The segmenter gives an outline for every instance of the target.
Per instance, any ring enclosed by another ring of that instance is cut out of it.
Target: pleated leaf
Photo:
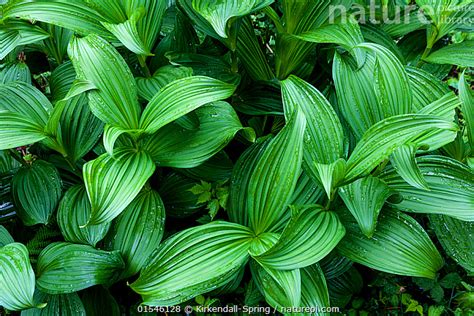
[[[21,312],[21,316],[47,316],[51,315],[72,316],[86,316],[86,312],[83,304],[77,293],[64,294],[60,294],[52,295],[36,291],[34,296],[35,302],[44,302],[48,305],[41,309],[36,308],[32,309],[28,309]]]
[[[325,276],[322,270],[319,265],[315,264],[307,267],[300,270],[301,276],[301,306],[306,307],[313,308],[317,306],[330,306],[329,295],[326,281]],[[330,313],[315,312],[317,313],[305,313],[302,315],[329,315]]]
[[[0,225],[0,248],[6,245],[14,242],[14,240],[10,234],[4,226]]]
[[[104,18],[99,13],[85,5],[84,1],[76,1],[72,2],[67,0],[41,1],[17,0],[19,1],[9,1],[3,8],[3,18],[20,18],[26,20],[41,21],[70,29],[80,34],[85,35],[93,33],[102,36],[112,37],[100,23]]]
[[[14,176],[12,180],[12,192],[17,209],[17,213],[25,225],[29,226],[37,224],[47,224],[59,201],[62,193],[62,183],[58,171],[55,166],[48,162],[40,160],[36,160],[30,165],[22,167]]]
[[[474,40],[469,40],[464,42],[450,45],[444,47],[432,53],[427,57],[424,60],[430,63],[439,64],[443,64],[456,65],[464,67],[474,67],[474,57],[472,53],[474,49]]]
[[[474,222],[470,222],[462,221],[446,215],[430,215],[429,217],[431,225],[441,245],[448,256],[450,257],[465,269],[470,275],[474,275],[474,258],[472,254],[474,253],[474,240],[472,237],[472,233],[474,230]]]
[[[210,23],[218,35],[223,38],[227,38],[229,25],[235,18],[244,16],[253,12],[261,9],[273,3],[275,0],[248,0],[238,1],[234,0],[226,1],[214,1],[192,0],[192,8]]]
[[[87,244],[95,247],[97,243],[105,237],[110,227],[110,223],[105,223],[98,225],[92,225],[81,228],[83,226],[87,223],[91,215],[91,208],[84,185],[75,185],[66,192],[59,205],[57,216],[57,221],[62,234],[66,241],[74,243]]]
[[[154,306],[168,306],[186,301],[200,294],[206,293],[229,282],[234,275],[248,260],[248,252],[252,235],[249,229],[240,225],[219,221],[215,221],[204,225],[186,229],[174,235],[168,239],[150,256],[150,260],[143,269],[138,280],[131,284],[132,289],[142,296],[143,304]]]
[[[320,91],[311,85],[298,77],[291,75],[289,78],[281,82],[283,102],[285,113],[292,113],[297,109],[301,109],[305,116],[307,121],[305,133],[304,152],[304,158],[311,171],[311,163],[315,162],[328,164],[333,162],[343,155],[344,145],[344,138],[342,126],[336,113],[331,105]]]
[[[138,89],[138,93],[140,97],[148,101],[150,101],[154,96],[159,91],[168,84],[176,80],[192,76],[193,72],[193,69],[186,67],[168,65],[158,69],[153,75],[152,77],[140,77],[136,78],[136,81]]]
[[[50,294],[65,294],[75,292],[99,284],[110,284],[114,282],[124,267],[124,263],[118,251],[114,251],[110,252],[96,249],[91,246],[74,244],[65,242],[56,242],[47,246],[39,255],[37,267],[37,288],[43,292]]]
[[[433,75],[422,69],[414,67],[407,67],[406,70],[410,81],[410,85],[413,93],[413,106],[414,110],[418,111],[427,105],[438,100],[449,92],[449,87]]]
[[[249,220],[249,225],[256,234],[267,231],[272,231],[273,227],[283,215],[290,200],[301,170],[301,164],[303,156],[303,137],[306,124],[306,120],[302,111],[296,111],[285,126],[274,139],[272,139],[256,163],[254,170],[247,170],[252,173],[248,183],[248,187],[243,189],[247,191],[247,209]]]
[[[7,149],[30,144],[46,138],[43,130],[47,123],[52,106],[48,99],[37,89],[26,83],[18,81],[0,85],[0,112],[2,127],[0,130],[0,149]]]
[[[235,90],[235,86],[209,77],[201,76],[194,76],[173,81],[158,92],[150,101],[144,111],[140,121],[140,127],[148,133],[152,134],[162,127],[184,115],[208,103],[225,99],[231,96]]]
[[[0,72],[0,84],[3,84],[15,81],[21,81],[31,85],[31,73],[26,63],[22,62],[12,63],[5,64],[3,68]]]
[[[347,163],[346,174],[345,180],[350,181],[360,176],[366,175],[381,162],[389,157],[397,147],[410,143],[416,144],[422,141],[425,145],[430,139],[421,139],[429,132],[436,132],[441,130],[451,132],[445,134],[442,140],[441,146],[451,142],[455,138],[458,127],[455,123],[437,116],[420,114],[411,114],[409,115],[401,115],[388,118],[376,124],[369,129],[358,143],[351,155]],[[431,151],[437,148],[430,148]]]
[[[0,248],[0,306],[3,306],[6,310],[16,311],[28,308],[39,306],[34,302],[33,298],[35,287],[35,276],[30,262],[28,250],[23,244],[17,243],[11,243]]]
[[[355,47],[367,50],[366,63],[361,67],[356,69],[354,64],[345,60],[336,52],[333,65],[333,73],[338,99],[342,114],[349,124],[356,137],[360,138],[368,129],[376,123],[391,116],[410,113],[412,109],[412,95],[407,74],[402,64],[390,50],[378,44],[364,43]]]
[[[339,188],[339,194],[347,207],[356,220],[363,234],[369,238],[372,237],[376,228],[377,219],[382,208],[386,200],[391,194],[390,188],[380,179],[370,176],[355,181]]]
[[[313,207],[312,206],[298,208],[296,207],[292,208],[292,217],[278,241],[274,246],[264,253],[253,257],[258,262],[264,267],[280,270],[289,270],[303,268],[311,265],[317,262],[323,258],[333,249],[343,237],[345,233],[345,229],[334,212],[324,211],[318,206]]]
[[[239,29],[237,40],[237,53],[246,70],[254,81],[269,81],[274,78],[274,76],[264,53],[261,48],[255,33],[251,20],[248,17],[243,19]]]
[[[247,203],[247,190],[252,174],[250,171],[255,169],[257,163],[267,147],[270,141],[269,138],[265,140],[259,140],[242,153],[236,163],[233,170],[230,182],[228,202],[228,214],[231,221],[245,226],[249,226],[249,217]]]
[[[391,163],[399,175],[409,184],[416,188],[425,190],[429,190],[429,187],[420,170],[416,164],[415,155],[416,157],[417,146],[411,144],[407,144],[396,148],[390,157]]]
[[[131,51],[139,55],[151,55],[150,48],[146,47],[140,37],[137,27],[137,21],[141,19],[145,12],[144,8],[142,6],[141,10],[136,10],[127,20],[122,23],[114,24],[115,23],[100,22],[104,27],[119,39],[121,43],[125,46]]]
[[[175,123],[168,124],[156,132],[145,139],[143,147],[151,156],[156,163],[161,166],[180,168],[191,168],[199,165],[217,153],[227,145],[233,138],[236,133],[244,128],[241,124],[237,115],[231,106],[226,102],[215,102],[198,109],[194,112],[199,120],[199,128],[195,130],[186,129]]]
[[[35,43],[51,36],[48,33],[40,27],[32,24],[31,23],[18,20],[6,20],[6,18],[0,26],[0,60],[2,60],[17,47],[21,45],[25,45]],[[5,10],[2,11],[5,13]]]
[[[360,48],[354,48],[358,45],[365,41],[358,23],[353,16],[349,16],[349,21],[330,24],[321,27],[314,30],[304,32],[294,36],[301,40],[316,43],[331,43],[339,45],[352,54],[353,54],[356,59],[359,66],[363,65],[365,61],[365,52]]]
[[[67,61],[56,68],[52,71],[49,83],[50,85],[52,102],[58,101],[66,97],[73,83],[76,78],[76,73],[73,65],[71,61]]]
[[[437,214],[441,214],[467,221],[474,221],[474,175],[469,167],[450,158],[439,156],[424,156],[416,159],[417,164],[430,189],[429,191],[416,188],[406,183],[397,173],[393,168],[389,168],[380,175],[380,176],[389,186],[393,190],[400,193],[404,199],[398,204],[392,206],[398,209],[407,212]]]
[[[94,160],[85,164],[83,168],[83,174],[88,196],[92,206],[91,215],[86,225],[96,225],[110,221],[119,215],[135,197],[138,194],[145,183],[151,176],[155,169],[155,165],[149,155],[145,152],[124,148],[116,150],[113,157],[105,153]]]
[[[71,41],[68,51],[69,56],[72,61],[77,74],[77,78],[91,82],[98,89],[88,92],[89,104],[93,113],[100,119],[106,123],[124,128],[133,129],[137,129],[141,110],[138,101],[137,90],[134,77],[123,58],[112,45],[97,35],[93,34],[82,38],[74,37]]]
[[[256,261],[252,261],[250,265],[253,280],[269,305],[275,308],[282,307],[299,306],[301,301],[301,276],[300,269],[288,270],[278,270],[260,266]]]
[[[120,277],[121,279],[126,278],[138,273],[152,252],[158,247],[163,235],[165,216],[163,203],[158,193],[148,188],[144,188],[117,218],[106,240],[107,249],[120,251],[125,262],[125,268]]]
[[[89,108],[86,95],[82,94],[82,95],[67,100],[60,117],[60,124],[61,144],[65,151],[67,158],[74,162],[80,159],[92,149],[99,139],[103,129],[103,123],[96,117],[93,114]]]
[[[418,222],[409,216],[402,213],[396,213],[388,211],[380,214],[376,231],[371,238],[367,238],[360,230],[357,223],[349,220],[344,222],[347,232],[346,237],[339,243],[338,248],[339,253],[357,263],[385,272],[401,275],[422,277],[434,279],[438,270],[443,266],[443,260],[436,248],[426,233]]]
[[[465,72],[463,72],[459,80],[459,97],[462,103],[461,108],[466,125],[467,135],[471,145],[471,149],[474,148],[474,95],[468,84],[466,83]]]

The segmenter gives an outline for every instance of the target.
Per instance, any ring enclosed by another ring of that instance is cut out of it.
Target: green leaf
[[[446,133],[442,141],[443,145],[449,143],[455,139],[458,126],[454,123],[437,116],[420,114],[411,114],[407,115],[401,115],[388,118],[372,126],[363,136],[352,153],[347,163],[346,174],[345,180],[350,181],[360,176],[368,175],[377,165],[389,157],[396,148],[409,143],[413,143],[417,144],[421,139],[424,145],[430,139],[424,140],[422,139],[428,132],[437,131],[450,131],[450,133]],[[430,148],[430,150],[434,150],[438,148]]]
[[[368,238],[362,234],[357,224],[349,220],[344,222],[347,232],[346,236],[339,244],[337,249],[340,253],[353,261],[381,271],[401,275],[424,277],[433,279],[436,275],[436,273],[443,265],[443,260],[430,239],[419,223],[409,216],[402,213],[396,213],[388,211],[380,214],[377,229],[371,238]]]
[[[474,67],[474,57],[472,53],[474,49],[474,40],[471,40],[456,44],[452,44],[442,48],[432,53],[427,57],[424,60],[431,63],[440,64],[452,64],[464,67]]]
[[[339,194],[347,207],[356,220],[363,234],[369,238],[373,236],[376,226],[379,214],[386,200],[392,193],[387,185],[379,179],[371,176],[369,176],[355,181],[339,188]]]
[[[275,308],[289,306],[299,306],[301,301],[301,278],[300,269],[288,270],[277,270],[261,266],[253,260],[250,265],[253,279],[262,294],[269,305]]]
[[[352,53],[357,60],[358,65],[361,66],[364,64],[366,55],[364,51],[355,47],[365,41],[358,23],[354,17],[350,15],[349,21],[344,22],[338,21],[337,23],[329,24],[323,26],[311,31],[304,32],[298,35],[294,35],[297,39],[315,43],[331,43],[339,45],[349,52]]]
[[[32,24],[28,22],[17,20],[5,20],[0,26],[0,60],[2,60],[17,47],[21,45],[25,45],[34,43],[45,39],[51,36],[47,32],[40,27]],[[3,15],[6,11],[3,9]]]
[[[239,28],[237,39],[237,54],[244,67],[253,80],[258,81],[269,81],[275,77],[269,65],[265,55],[261,48],[255,33],[251,20],[248,17],[243,19]]]
[[[294,206],[305,205],[318,204],[323,194],[323,189],[304,172],[302,172],[299,178],[292,196],[291,200],[290,205],[296,205]]]
[[[85,164],[83,168],[83,175],[87,191],[92,208],[90,217],[86,225],[96,225],[110,221],[119,215],[132,201],[138,194],[145,183],[151,176],[155,170],[155,166],[150,156],[146,152],[123,148],[115,150],[114,156],[104,154],[95,159]]]
[[[407,184],[396,172],[393,168],[387,168],[380,176],[382,180],[386,182],[391,189],[399,193],[403,196],[403,200],[399,203],[393,205],[393,207],[406,212],[437,214],[442,214],[454,217],[461,220],[470,221],[474,221],[474,178],[472,170],[465,165],[451,158],[439,156],[424,156],[416,159],[417,164],[430,190],[419,189]]]
[[[26,83],[17,81],[6,84],[0,84],[0,115],[5,123],[5,127],[0,132],[0,149],[7,149],[30,144],[46,138],[43,130],[47,123],[52,106],[48,99],[38,90],[32,86]]]
[[[228,205],[228,211],[229,219],[233,222],[235,222],[245,226],[249,226],[249,218],[247,202],[247,192],[252,174],[251,170],[255,170],[257,164],[268,145],[271,139],[267,139],[265,140],[259,140],[245,151],[241,154],[234,167],[230,181]]]
[[[49,82],[50,87],[51,91],[51,96],[52,102],[55,102],[61,100],[66,97],[73,83],[76,79],[76,73],[71,61],[67,61],[56,68],[51,72],[51,76]]]
[[[173,81],[160,90],[150,101],[144,111],[140,121],[140,126],[145,132],[150,134],[155,133],[159,129],[180,117],[208,103],[228,98],[233,94],[236,87],[218,80],[203,76],[194,76]]]
[[[142,267],[149,256],[158,246],[163,235],[165,216],[163,203],[158,193],[145,187],[135,198],[121,214],[117,217],[111,230],[106,239],[107,250],[119,250],[125,262],[125,268],[120,277],[121,279],[129,277],[137,273]]]
[[[412,96],[411,89],[408,83],[408,76],[402,64],[392,52],[381,45],[369,43],[359,44],[356,48],[367,50],[366,63],[361,67],[355,70],[355,65],[349,61],[345,61],[341,55],[335,54],[333,66],[333,75],[335,82],[336,90],[342,114],[349,124],[356,137],[360,138],[373,125],[386,118],[397,115],[410,113],[412,109]]]
[[[313,164],[314,175],[313,180],[314,178],[321,183],[328,197],[328,198],[332,198],[334,190],[344,178],[345,174],[346,166],[346,161],[341,158],[329,164],[323,164],[315,162]]]
[[[60,133],[59,142],[64,150],[66,158],[75,163],[77,161],[89,152],[95,145],[99,139],[103,129],[103,123],[97,118],[93,114],[89,108],[86,95],[84,94],[68,100],[61,112],[59,121],[60,125]],[[55,109],[59,107],[58,104]]]
[[[416,163],[415,155],[416,157],[417,146],[410,144],[406,144],[395,149],[390,158],[391,163],[397,172],[407,183],[416,188],[424,190],[429,190],[429,187],[421,172]]]
[[[154,306],[168,306],[186,301],[200,294],[206,293],[227,283],[248,259],[248,251],[252,236],[249,229],[240,225],[219,221],[215,221],[208,224],[186,229],[174,235],[168,239],[152,254],[151,259],[143,269],[138,280],[131,284],[132,289],[143,297],[143,304]]]
[[[137,90],[134,77],[123,58],[112,45],[97,35],[93,34],[82,38],[75,37],[74,36],[67,51],[77,73],[77,78],[91,82],[98,90],[93,90],[88,93],[89,101],[89,105],[93,113],[100,119],[106,123],[127,129],[137,129],[141,110],[138,101]]]
[[[194,112],[197,116],[199,120],[199,129],[195,131],[186,129],[175,123],[168,124],[144,140],[143,148],[148,152],[156,163],[161,166],[180,168],[190,168],[198,166],[224,148],[233,138],[236,133],[243,129],[238,117],[231,105],[226,102],[215,102],[208,105],[202,106]]]
[[[81,298],[83,304],[86,311],[86,316],[99,316],[103,315],[105,309],[107,310],[107,314],[111,316],[121,316],[120,308],[118,304],[114,298],[107,289],[102,286],[94,286],[83,291]]]
[[[474,259],[472,255],[474,248],[474,241],[472,237],[472,232],[474,229],[474,222],[470,222],[462,221],[446,215],[430,215],[429,219],[436,236],[447,255],[464,268],[470,276],[474,274]]]
[[[344,147],[344,138],[342,126],[338,117],[332,106],[323,95],[323,94],[311,85],[298,77],[291,75],[289,78],[281,82],[283,102],[285,113],[292,113],[297,109],[301,109],[306,118],[307,122],[305,133],[304,152],[304,159],[310,170],[314,172],[310,163],[315,162],[327,164],[334,162],[343,155]]]
[[[407,67],[406,70],[410,81],[410,85],[413,93],[413,106],[414,110],[418,111],[425,107],[425,106],[438,100],[444,96],[449,93],[449,89],[447,85],[433,75],[422,69],[414,67]]]
[[[3,68],[0,72],[0,84],[3,84],[16,81],[21,81],[26,83],[30,85],[32,84],[31,79],[31,74],[29,69],[26,63],[22,62],[15,63],[11,63],[5,64]]]
[[[98,242],[104,238],[110,227],[110,223],[89,226],[81,228],[80,227],[86,224],[91,215],[91,208],[84,185],[75,185],[66,192],[59,205],[57,216],[57,221],[62,234],[66,241],[74,243],[88,244],[95,247]]]
[[[247,192],[247,209],[249,220],[249,225],[257,235],[262,232],[271,231],[284,214],[296,184],[299,176],[303,153],[303,137],[306,124],[306,120],[302,111],[296,111],[287,124],[274,139],[272,139],[256,162],[254,170],[248,170],[253,173],[248,183],[248,187],[243,189]]]
[[[119,39],[121,43],[125,46],[131,51],[139,55],[143,55],[147,56],[151,55],[150,48],[145,46],[140,37],[137,27],[137,23],[142,17],[145,13],[145,10],[142,6],[141,10],[137,10],[132,13],[128,20],[117,24],[113,23],[101,22],[104,27]]]
[[[263,8],[273,3],[275,0],[254,0],[232,1],[214,1],[192,0],[192,6],[196,12],[197,12],[209,22],[220,37],[224,38],[228,38],[228,29],[230,25],[237,17],[241,17]]]
[[[21,316],[47,316],[52,315],[75,316],[86,316],[86,312],[84,308],[83,304],[77,293],[64,294],[52,295],[36,291],[33,299],[37,302],[45,302],[46,307],[39,309],[37,308],[25,310],[21,312]]]
[[[307,267],[317,262],[326,256],[338,243],[343,237],[345,233],[344,227],[334,212],[323,211],[321,207],[317,206],[309,206],[300,208],[292,207],[292,217],[276,244],[267,251],[253,258],[264,267],[280,270],[289,270]]]
[[[4,226],[0,225],[0,248],[8,244],[14,243],[14,240],[7,230]]]
[[[29,118],[26,118],[20,114],[0,109],[0,120],[3,126],[0,132],[0,150],[24,146],[41,141],[47,137],[43,132],[41,127],[33,125]]]
[[[37,279],[36,286],[42,291],[49,294],[63,294],[75,292],[98,284],[110,284],[116,279],[121,271],[124,267],[124,263],[118,251],[106,252],[108,251],[97,250],[91,246],[74,244],[63,242],[56,242],[47,246],[39,255],[37,267]]]
[[[25,225],[29,226],[34,225],[39,223],[44,224],[48,223],[60,199],[62,191],[61,186],[62,186],[59,174],[55,166],[45,161],[37,160],[30,165],[22,167],[15,175],[12,180],[12,192],[17,209],[17,213]]]
[[[186,67],[168,65],[158,69],[153,75],[154,76],[145,78],[141,77],[136,78],[136,81],[138,89],[138,93],[140,97],[148,101],[150,101],[156,93],[157,93],[164,87],[168,84],[176,80],[192,76],[193,72],[193,69]]]
[[[35,304],[33,298],[35,287],[35,276],[29,260],[29,256],[27,248],[23,244],[17,243],[11,243],[0,248],[0,270],[1,268],[0,279],[0,305],[9,310],[15,311],[33,307],[40,306]]]
[[[464,119],[466,123],[466,129],[468,138],[471,146],[472,151],[474,147],[474,96],[472,91],[467,83],[466,84],[465,72],[463,72],[459,80],[459,97],[462,103],[461,110],[463,114]]]
[[[330,306],[329,295],[325,277],[319,265],[315,264],[307,267],[300,270],[301,276],[301,306],[304,307],[314,308],[317,306]],[[305,315],[325,315],[329,315],[329,313],[305,313]]]
[[[101,36],[112,37],[103,27],[100,23],[104,18],[94,10],[85,5],[84,1],[76,1],[72,2],[67,0],[41,1],[17,0],[8,2],[3,8],[3,19],[12,18],[20,18],[25,20],[40,21],[60,26],[74,31],[80,34],[85,35],[93,33]]]

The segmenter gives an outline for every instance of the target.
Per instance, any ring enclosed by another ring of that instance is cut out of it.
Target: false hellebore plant
[[[176,1],[12,0],[3,5],[0,57],[6,59],[0,74],[0,165],[2,200],[11,194],[16,215],[24,226],[43,225],[25,247],[23,239],[0,225],[0,305],[9,310],[45,311],[56,314],[61,310],[83,314],[100,299],[112,304],[111,312],[118,313],[117,304],[105,288],[92,286],[127,282],[148,306],[168,306],[183,303],[201,294],[234,292],[250,270],[248,292],[258,291],[272,307],[330,306],[327,281],[345,273],[353,262],[398,275],[434,278],[444,263],[440,253],[421,224],[409,214],[427,214],[444,251],[470,274],[474,273],[471,237],[474,214],[474,182],[471,152],[474,147],[472,93],[463,72],[458,83],[459,96],[442,83],[452,66],[473,67],[472,39],[448,46],[441,39],[452,32],[466,29],[466,25],[445,17],[453,12],[447,7],[452,1],[416,1],[436,7],[427,23],[413,21],[397,25],[360,25],[349,10],[354,0],[315,1],[272,0],[218,1],[182,0]],[[193,179],[215,181],[230,178],[226,215],[202,225],[164,231],[165,215],[185,218],[200,208],[192,194]],[[44,86],[33,85],[30,71],[23,58],[14,60],[24,46],[48,55],[51,67]],[[276,41],[271,59],[262,50],[249,15],[263,11],[274,26]],[[224,148],[239,152],[233,169]],[[331,77],[315,76],[316,60]],[[275,117],[271,133],[266,133],[267,118]],[[325,81],[320,91],[311,83]],[[235,136],[240,145],[227,146]],[[240,124],[243,117],[250,127]]]

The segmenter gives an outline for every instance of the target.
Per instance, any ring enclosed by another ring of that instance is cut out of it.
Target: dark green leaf
[[[74,243],[88,244],[95,247],[98,242],[104,238],[110,227],[110,223],[106,223],[98,225],[92,225],[81,228],[83,226],[87,223],[91,215],[91,208],[84,185],[75,185],[66,192],[59,205],[57,216],[57,221],[62,234],[65,240]]]
[[[118,251],[106,252],[108,251],[97,250],[91,246],[74,244],[63,242],[57,242],[49,245],[40,253],[37,266],[37,287],[42,291],[49,294],[63,294],[75,292],[98,284],[110,284],[116,279],[121,271],[124,267],[124,263]]]
[[[145,183],[151,176],[155,170],[155,166],[151,158],[146,152],[133,150],[133,149],[122,148],[116,150],[113,156],[104,154],[84,165],[83,170],[84,180],[89,198],[92,206],[91,215],[86,225],[95,225],[108,222],[119,215],[135,197],[138,194]]]
[[[210,291],[229,282],[230,278],[234,276],[236,271],[248,260],[248,251],[252,237],[251,231],[244,226],[220,221],[216,221],[208,224],[187,229],[176,234],[165,241],[152,255],[151,260],[143,269],[138,280],[131,284],[132,289],[143,297],[143,304],[155,306],[168,306],[186,301],[196,296]]]
[[[56,208],[61,196],[61,180],[58,171],[55,166],[45,161],[37,160],[30,165],[22,167],[15,175],[12,180],[12,192],[17,209],[18,215],[25,225],[46,224],[50,221],[52,214]]]
[[[40,307],[44,307],[44,304],[35,304],[33,298],[35,287],[35,276],[30,263],[28,251],[24,245],[19,243],[11,243],[0,248],[0,268],[2,272],[0,274],[0,305],[9,310],[16,311],[37,306]]]
[[[108,250],[119,250],[125,262],[125,269],[122,273],[120,278],[126,278],[138,273],[147,259],[154,250],[158,247],[163,235],[165,216],[163,203],[158,193],[148,188],[144,188],[117,218],[106,240]]]
[[[377,229],[371,238],[368,238],[362,234],[356,222],[346,221],[345,224],[347,231],[346,237],[339,243],[338,248],[339,252],[353,261],[381,271],[402,275],[415,276],[430,278],[434,278],[437,272],[443,265],[443,260],[432,242],[420,224],[408,215],[387,211],[380,214]]]

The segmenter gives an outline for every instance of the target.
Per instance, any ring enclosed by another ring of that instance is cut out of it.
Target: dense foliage
[[[285,314],[327,314],[321,307],[335,307],[352,315],[415,313],[433,316],[448,313],[471,316],[474,309],[474,128],[474,96],[471,88],[474,63],[473,4],[472,0],[208,0],[0,0],[0,279],[0,313],[20,311],[24,315],[118,315],[143,311],[190,312],[185,306],[193,306],[195,314],[203,314],[202,306],[230,306],[271,308]]]

